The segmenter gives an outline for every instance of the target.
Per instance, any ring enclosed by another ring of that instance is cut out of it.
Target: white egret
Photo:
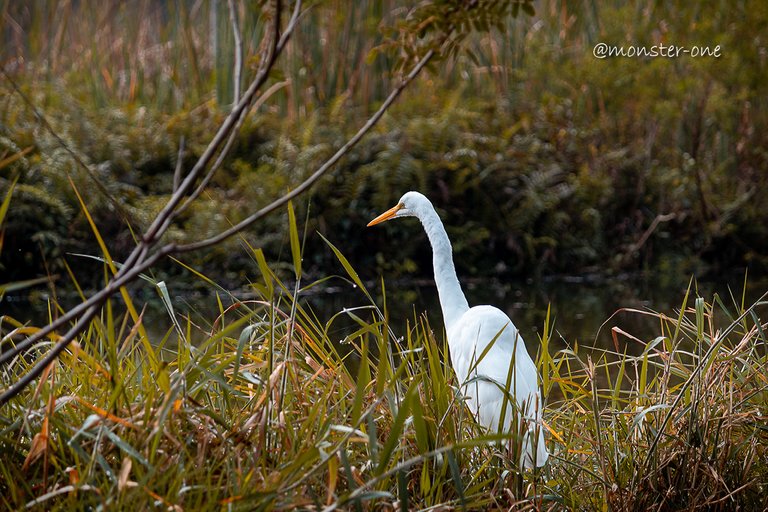
[[[493,306],[483,305],[470,308],[458,280],[453,261],[451,244],[443,225],[431,202],[422,194],[411,191],[403,195],[398,204],[371,221],[368,226],[401,217],[415,217],[421,221],[433,250],[434,275],[446,329],[451,362],[467,404],[481,425],[493,432],[510,432],[518,425],[516,432],[523,432],[520,464],[528,468],[544,465],[548,459],[541,421],[541,403],[538,384],[538,372],[517,329],[505,313]]]

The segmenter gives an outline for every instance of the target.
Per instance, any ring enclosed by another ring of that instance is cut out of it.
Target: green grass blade
[[[300,245],[298,228],[295,213],[292,202],[289,201],[288,205],[289,227],[289,234],[291,250],[295,275],[297,280],[301,279],[302,271],[301,244]]]

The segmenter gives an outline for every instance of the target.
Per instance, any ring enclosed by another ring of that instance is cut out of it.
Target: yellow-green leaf
[[[296,277],[297,279],[301,279],[301,249],[294,208],[291,202],[289,200],[288,207],[289,223],[290,243]]]

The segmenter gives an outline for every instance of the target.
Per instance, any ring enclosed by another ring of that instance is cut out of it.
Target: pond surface
[[[693,307],[695,298],[699,296],[712,303],[715,292],[731,311],[737,310],[734,300],[741,305],[744,274],[728,276],[718,281],[704,281],[694,282],[677,280],[658,275],[632,278],[606,279],[565,278],[542,281],[509,282],[505,283],[474,281],[464,282],[464,290],[470,305],[492,304],[506,312],[521,333],[531,354],[535,355],[544,326],[548,308],[550,312],[550,324],[554,323],[554,335],[550,337],[552,350],[575,346],[594,347],[615,350],[611,328],[616,327],[645,342],[652,340],[660,334],[659,320],[652,316],[626,310],[633,309],[677,316],[690,284],[691,290],[688,300],[688,307]],[[436,288],[432,282],[387,285],[387,304],[395,331],[400,336],[405,330],[404,319],[414,325],[414,319],[426,312],[433,329],[440,333],[444,327]],[[364,304],[364,298],[358,290],[346,289],[306,299],[316,311],[336,312],[356,304]],[[768,290],[768,280],[751,279],[747,284],[745,304],[748,306]],[[641,344],[626,337],[618,336],[620,350],[627,348],[628,353],[640,353],[645,348]],[[372,287],[371,292],[380,304],[380,290]],[[393,319],[401,319],[398,326]]]
[[[536,354],[548,307],[554,327],[550,350],[571,347],[576,343],[583,347],[615,348],[611,330],[614,326],[645,342],[659,336],[659,321],[652,316],[620,310],[635,309],[677,315],[690,281],[657,276],[616,279],[563,278],[546,281],[505,282],[477,280],[463,283],[470,305],[491,304],[505,311],[520,331],[532,355]],[[406,321],[413,325],[415,319],[426,313],[433,329],[442,336],[442,317],[435,286],[432,281],[387,283],[387,304],[393,329],[398,336],[405,335]],[[302,295],[302,304],[311,308],[323,323],[342,310],[367,305],[367,299],[361,291],[340,278],[327,281],[324,288],[314,287]],[[177,315],[191,315],[194,323],[208,330],[218,314],[217,300],[214,294],[189,294],[174,290],[172,285],[169,290]],[[716,292],[730,309],[735,310],[732,297],[740,304],[744,282],[744,275],[731,275],[718,280],[694,282],[688,304],[691,308],[697,294],[710,303]],[[32,298],[7,295],[0,304],[0,312],[34,325],[43,325],[49,316],[44,294],[36,293]],[[137,308],[147,304],[144,323],[153,338],[161,339],[170,327],[169,316],[156,294],[148,286],[136,299]],[[747,285],[746,302],[747,306],[768,289],[768,280],[751,279]],[[354,321],[334,321],[331,333],[332,339],[341,339],[355,330]],[[624,336],[618,336],[619,350],[640,354],[643,345]],[[378,305],[382,305],[380,283],[368,285]],[[65,305],[73,305],[76,300],[58,297]],[[371,317],[364,312],[356,312],[365,319]],[[225,308],[232,299],[222,298]]]

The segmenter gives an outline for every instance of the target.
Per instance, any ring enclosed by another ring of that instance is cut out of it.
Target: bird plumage
[[[454,266],[450,241],[437,213],[429,200],[419,192],[406,192],[397,205],[370,222],[369,226],[394,218],[413,216],[421,221],[432,247],[434,274],[446,329],[451,362],[466,403],[481,425],[493,432],[522,432],[521,464],[526,467],[543,466],[548,458],[541,423],[541,403],[538,386],[537,370],[516,327],[505,313],[495,307],[484,305],[470,308],[459,283]]]

